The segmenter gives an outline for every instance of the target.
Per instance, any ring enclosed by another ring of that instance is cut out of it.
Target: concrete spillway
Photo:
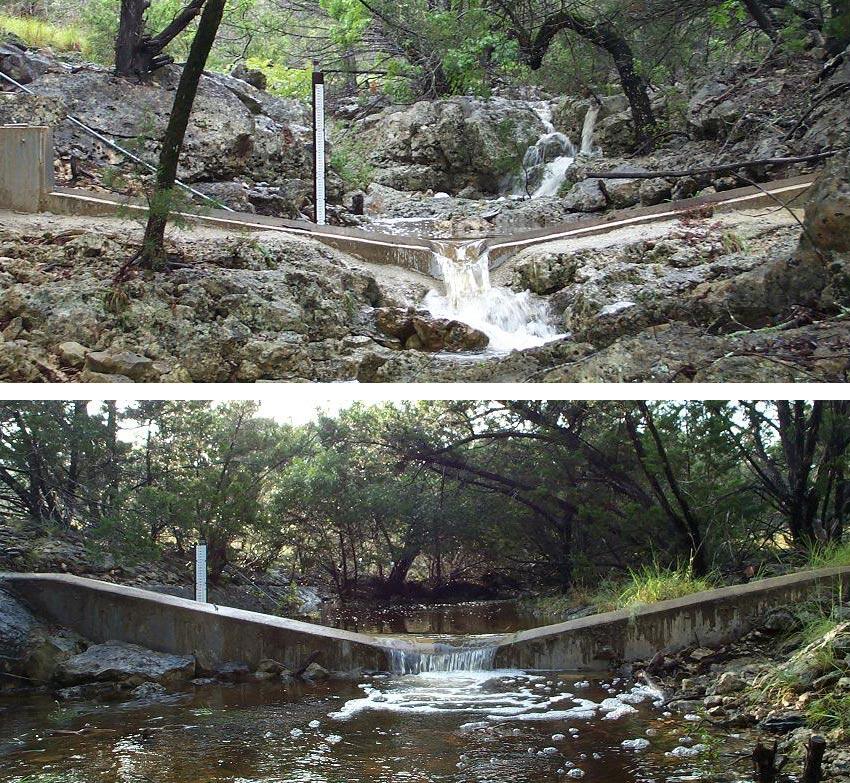
[[[239,660],[255,666],[263,657],[298,663],[317,651],[325,668],[351,671],[365,669],[408,673],[505,668],[562,670],[605,669],[615,664],[649,657],[658,651],[672,652],[696,644],[716,644],[733,640],[751,630],[768,609],[787,605],[838,589],[850,589],[850,566],[801,573],[703,592],[633,610],[610,612],[503,636],[469,637],[452,646],[361,634],[283,618],[204,603],[80,577],[51,574],[0,574],[0,586],[20,597],[37,613],[96,642],[116,640],[140,644],[162,652],[194,654],[203,666],[211,668],[222,662]]]
[[[53,142],[51,129],[46,127],[0,126],[0,208],[32,213],[39,212],[74,215],[107,216],[120,212],[145,213],[148,207],[144,202],[76,188],[56,187],[53,176]],[[599,217],[588,217],[562,225],[484,240],[478,248],[478,256],[487,257],[490,270],[495,268],[517,252],[546,242],[605,233],[619,228],[675,218],[706,206],[721,211],[749,208],[780,202],[801,204],[800,198],[816,179],[809,175],[652,206],[610,211]],[[446,254],[445,242],[428,238],[391,235],[229,211],[211,209],[196,213],[180,212],[182,218],[200,223],[245,230],[277,231],[316,240],[373,263],[384,263],[414,269],[439,279],[443,278],[437,256]]]

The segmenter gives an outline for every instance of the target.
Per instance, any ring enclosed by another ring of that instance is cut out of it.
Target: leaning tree
[[[146,15],[152,0],[121,0],[119,28],[116,43],[115,67],[117,75],[143,77],[157,69],[173,62],[173,58],[163,51],[201,12],[207,0],[190,0],[164,29],[156,34],[149,34],[146,22]]]
[[[196,34],[193,40],[188,58],[181,75],[169,120],[164,136],[155,178],[155,187],[150,199],[148,220],[141,249],[137,255],[121,269],[116,277],[119,281],[131,266],[137,265],[146,268],[156,268],[161,266],[165,259],[165,232],[172,207],[180,153],[182,149],[199,83],[223,17],[226,0],[206,0]]]

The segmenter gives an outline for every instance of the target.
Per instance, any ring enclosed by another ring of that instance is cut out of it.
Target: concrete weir
[[[752,630],[768,610],[793,605],[820,595],[828,597],[840,588],[845,596],[850,585],[850,567],[838,567],[798,573],[696,593],[683,598],[663,601],[632,610],[613,611],[553,625],[518,632],[502,640],[497,648],[494,663],[495,668],[597,670],[609,668],[612,664],[651,658],[657,651],[672,652],[694,645],[722,644],[733,640]]]
[[[0,574],[0,585],[24,601],[34,612],[52,622],[69,628],[96,643],[114,640],[137,644],[162,652],[194,655],[203,667],[210,668],[227,661],[243,661],[254,667],[266,657],[294,666],[304,661],[316,650],[320,653],[319,662],[328,669],[346,671],[361,669],[387,670],[389,649],[394,646],[391,641],[328,627],[166,595],[141,589],[74,576],[54,574]]]
[[[53,135],[50,127],[14,125],[0,127],[0,209],[96,217],[127,213],[145,213],[148,207],[144,202],[101,192],[55,186],[53,175]],[[518,252],[544,243],[601,234],[621,228],[673,219],[707,207],[719,212],[778,204],[803,207],[803,197],[815,179],[813,174],[653,206],[611,211],[601,216],[584,218],[568,223],[502,237],[490,237],[480,242],[479,253],[486,256],[491,269],[496,268]],[[177,213],[184,219],[230,229],[249,231],[276,231],[318,241],[372,263],[389,264],[412,269],[439,279],[441,274],[435,255],[445,249],[446,241],[429,238],[392,235],[360,230],[216,209]]]
[[[253,665],[268,657],[295,666],[317,650],[325,668],[344,671],[367,669],[411,673],[465,669],[512,668],[554,670],[605,670],[618,663],[650,658],[657,651],[673,652],[689,646],[729,642],[751,630],[768,609],[791,605],[819,595],[828,597],[838,589],[850,589],[850,566],[780,576],[747,584],[710,590],[632,610],[610,612],[502,636],[469,636],[451,643],[415,641],[356,633],[278,617],[195,601],[76,576],[52,574],[0,574],[0,587],[11,591],[47,620],[66,626],[95,642],[115,640],[138,644],[163,652],[195,655],[201,665],[209,669],[223,662],[238,660]]]

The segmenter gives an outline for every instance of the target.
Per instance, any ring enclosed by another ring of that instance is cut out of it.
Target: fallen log
[[[811,155],[795,157],[769,158],[730,163],[719,164],[710,167],[677,171],[635,172],[589,172],[585,175],[585,179],[628,179],[679,178],[707,174],[732,172],[754,166],[769,166],[788,165],[793,163],[810,162],[824,159],[845,151],[846,148],[841,148]]]

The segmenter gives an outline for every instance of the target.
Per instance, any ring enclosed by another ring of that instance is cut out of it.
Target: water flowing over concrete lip
[[[53,182],[53,142],[51,128],[38,126],[0,126],[0,208],[32,213],[41,211],[72,215],[107,216],[123,211],[145,213],[148,205],[141,201],[87,190],[58,187]],[[481,256],[486,254],[491,268],[495,268],[517,252],[547,242],[603,233],[620,228],[673,218],[708,205],[719,211],[796,201],[814,182],[816,175],[807,175],[653,206],[611,211],[600,217],[588,217],[569,223],[510,236],[464,242],[450,241],[457,246],[479,242]],[[216,209],[199,212],[179,212],[180,217],[226,228],[275,231],[317,240],[367,261],[411,268],[440,280],[440,272],[434,256],[446,247],[446,240],[379,233]]]

